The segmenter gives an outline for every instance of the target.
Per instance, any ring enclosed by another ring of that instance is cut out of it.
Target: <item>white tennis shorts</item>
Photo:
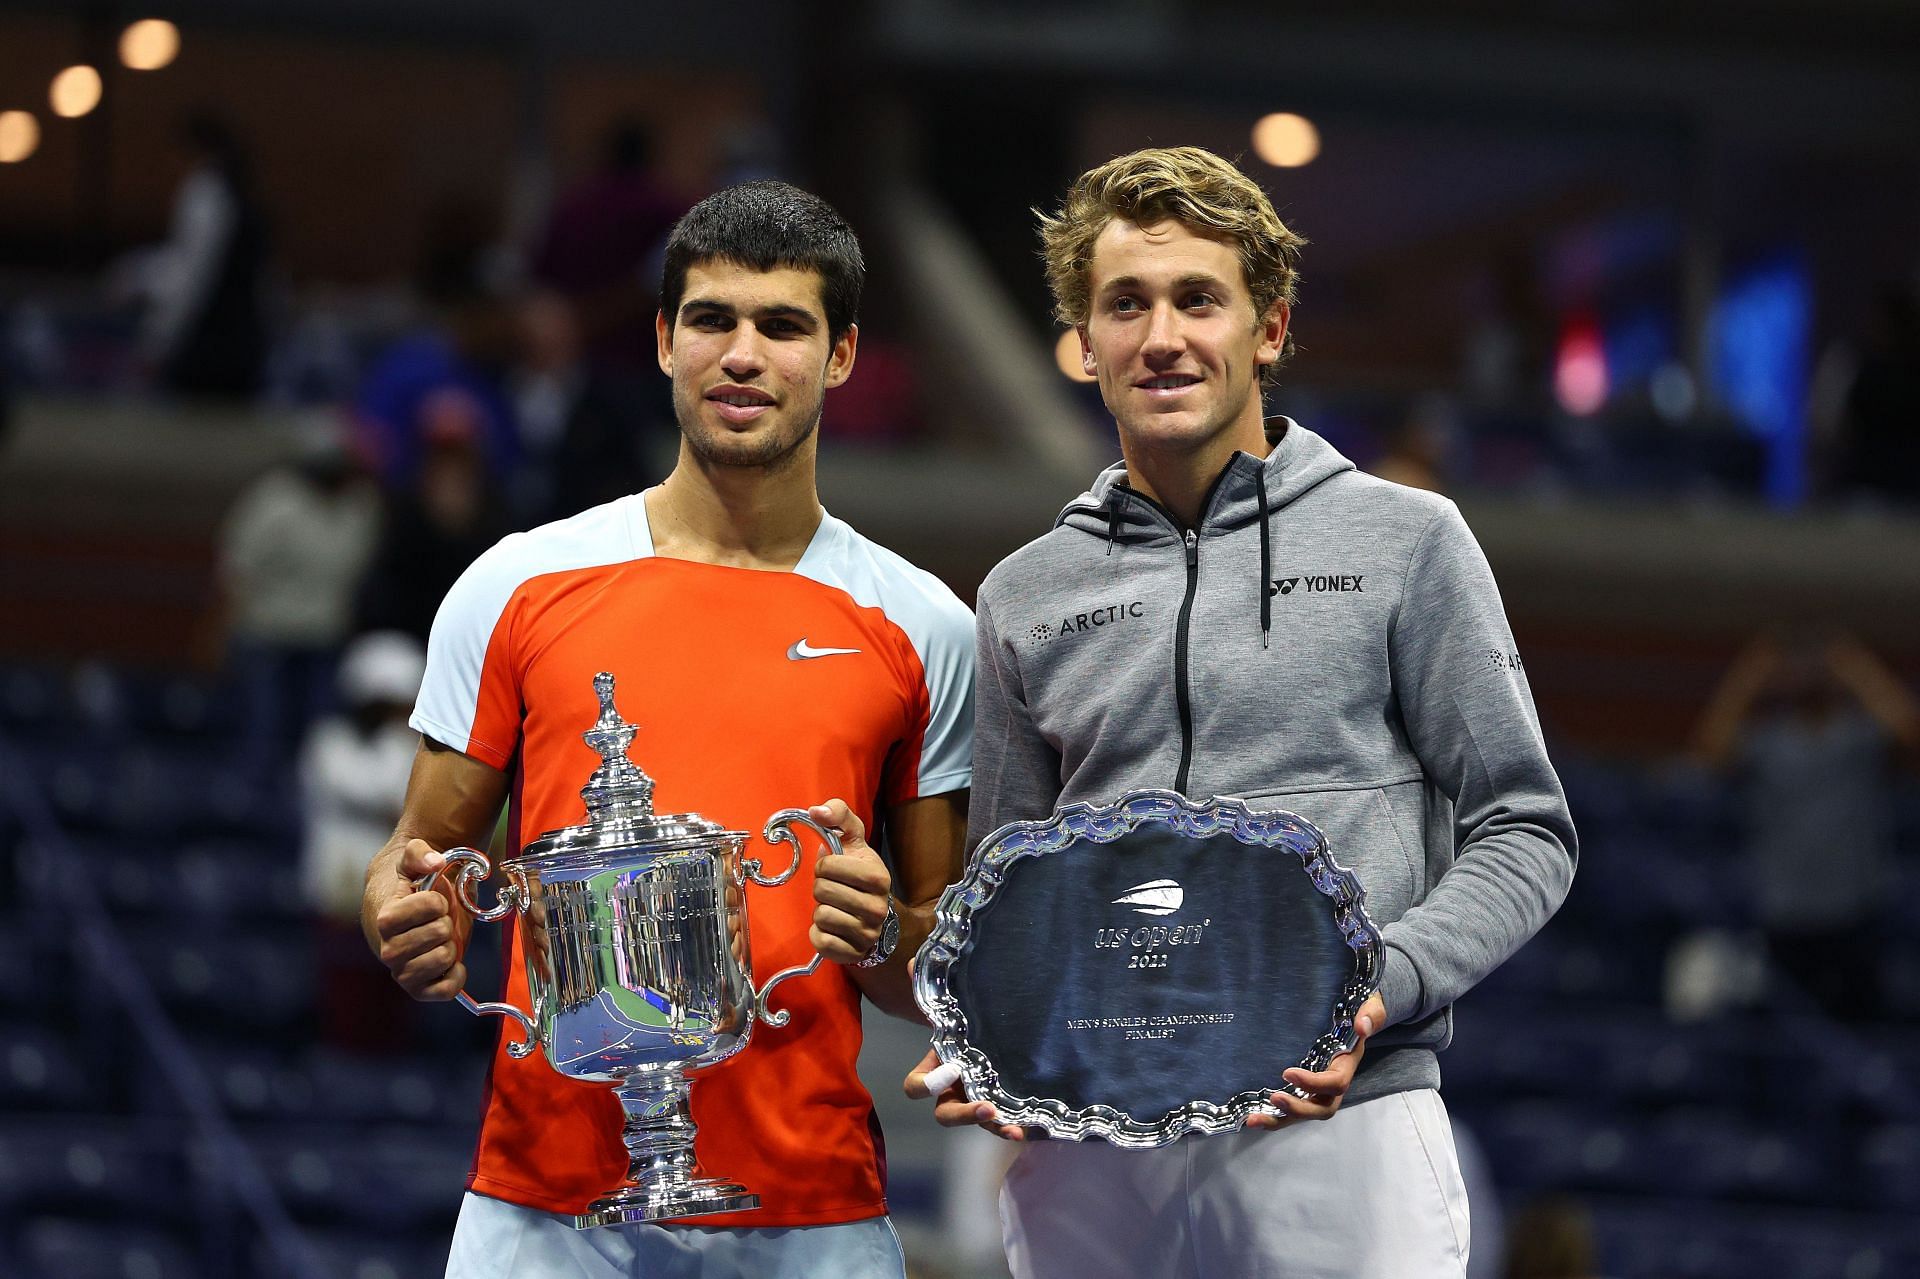
[[[1447,1114],[1437,1090],[1423,1089],[1393,1094],[1343,1108],[1327,1121],[1301,1121],[1277,1131],[1188,1138],[1154,1151],[1123,1150],[1100,1141],[1035,1141],[1024,1146],[1007,1175],[1000,1197],[1003,1240],[1015,1279],[1154,1277],[1158,1279],[1464,1279],[1469,1246],[1467,1199]]]

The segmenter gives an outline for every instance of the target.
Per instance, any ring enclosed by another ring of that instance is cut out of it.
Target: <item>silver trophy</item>
[[[793,862],[777,875],[765,875],[758,859],[741,859],[747,836],[691,814],[656,815],[652,808],[653,782],[626,754],[637,730],[613,708],[614,678],[604,671],[594,678],[600,717],[583,738],[603,759],[581,793],[589,813],[586,823],[546,833],[500,866],[506,881],[493,908],[480,907],[473,889],[493,871],[485,854],[472,848],[449,849],[445,867],[417,882],[423,890],[449,874],[453,893],[476,920],[491,921],[516,912],[532,1003],[531,1013],[507,1002],[478,1003],[461,991],[457,1000],[473,1014],[501,1014],[519,1022],[527,1034],[507,1049],[518,1060],[540,1047],[554,1070],[571,1078],[612,1084],[625,1115],[622,1137],[631,1157],[628,1178],[573,1219],[577,1228],[757,1209],[760,1198],[741,1185],[703,1175],[695,1160],[689,1072],[723,1061],[746,1048],[755,1019],[777,1028],[788,1023],[788,1011],[768,1011],[767,998],[782,981],[814,972],[822,957],[779,972],[753,988],[744,895],[747,881],[775,888],[799,868],[803,848],[792,826],[810,826],[837,855],[839,836],[795,808],[770,817],[762,838],[793,845]]]
[[[1355,1044],[1355,1016],[1378,982],[1385,951],[1357,878],[1334,861],[1319,830],[1291,812],[1254,810],[1234,798],[1197,802],[1171,791],[1141,789],[1106,805],[1068,804],[1048,820],[1010,823],[981,841],[962,880],[947,889],[913,970],[916,1000],[934,1028],[933,1043],[942,1063],[927,1079],[934,1092],[960,1081],[971,1099],[991,1101],[1002,1122],[1037,1128],[1058,1139],[1100,1138],[1126,1148],[1157,1148],[1188,1134],[1232,1132],[1254,1113],[1276,1114],[1269,1093],[1302,1091],[1280,1078],[1293,1065],[1317,1072]]]

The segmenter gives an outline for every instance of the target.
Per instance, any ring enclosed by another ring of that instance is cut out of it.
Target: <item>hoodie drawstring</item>
[[[1108,504],[1107,556],[1110,557],[1116,540],[1121,520],[1120,503],[1116,494],[1110,494]]]
[[[1257,489],[1260,525],[1261,575],[1259,584],[1261,615],[1262,649],[1268,649],[1271,617],[1271,572],[1268,494],[1266,490],[1264,467],[1257,477]]]

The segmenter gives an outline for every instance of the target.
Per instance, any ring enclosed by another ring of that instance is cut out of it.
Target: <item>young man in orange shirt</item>
[[[674,1222],[575,1230],[566,1218],[619,1181],[628,1167],[613,1090],[560,1077],[539,1053],[517,1061],[496,1047],[477,1157],[453,1242],[448,1276],[758,1274],[902,1275],[904,1263],[885,1211],[883,1143],[856,1069],[861,995],[888,1011],[913,1016],[906,964],[930,928],[933,903],[960,868],[970,761],[972,630],[970,612],[945,586],[823,511],[815,489],[816,440],[825,394],[853,372],[863,260],[853,232],[823,201],[780,182],[758,182],[717,192],[683,218],[668,243],[656,337],[682,435],[677,466],[660,486],[507,539],[481,557],[449,592],[434,625],[425,684],[412,721],[423,735],[401,824],[369,868],[363,918],[369,941],[403,987],[419,999],[451,999],[465,983],[457,926],[441,893],[412,890],[452,846],[482,841],[511,794],[511,848],[582,818],[578,791],[596,762],[579,737],[595,717],[592,674],[612,671],[623,718],[641,727],[631,755],[656,781],[656,812],[695,812],[734,829],[756,830],[776,809],[826,798],[812,813],[845,835],[843,853],[816,860],[812,887],[748,891],[756,980],[819,954],[833,963],[780,989],[789,1024],[758,1027],[746,1051],[700,1075],[691,1095],[700,1161],[760,1195],[760,1209]],[[516,936],[509,942],[507,998],[525,1005],[527,987]],[[873,850],[884,829],[893,869]]]

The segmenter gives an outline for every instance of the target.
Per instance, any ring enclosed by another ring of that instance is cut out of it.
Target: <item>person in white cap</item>
[[[303,741],[298,770],[305,825],[300,861],[301,894],[316,918],[320,981],[320,1020],[323,1039],[337,1047],[390,1051],[395,1044],[394,1019],[412,1021],[412,1001],[398,996],[382,973],[367,968],[358,921],[368,840],[383,840],[399,818],[418,737],[407,722],[425,671],[425,649],[418,639],[397,631],[367,633],[350,642],[342,654],[337,680],[342,709],[314,724]]]

